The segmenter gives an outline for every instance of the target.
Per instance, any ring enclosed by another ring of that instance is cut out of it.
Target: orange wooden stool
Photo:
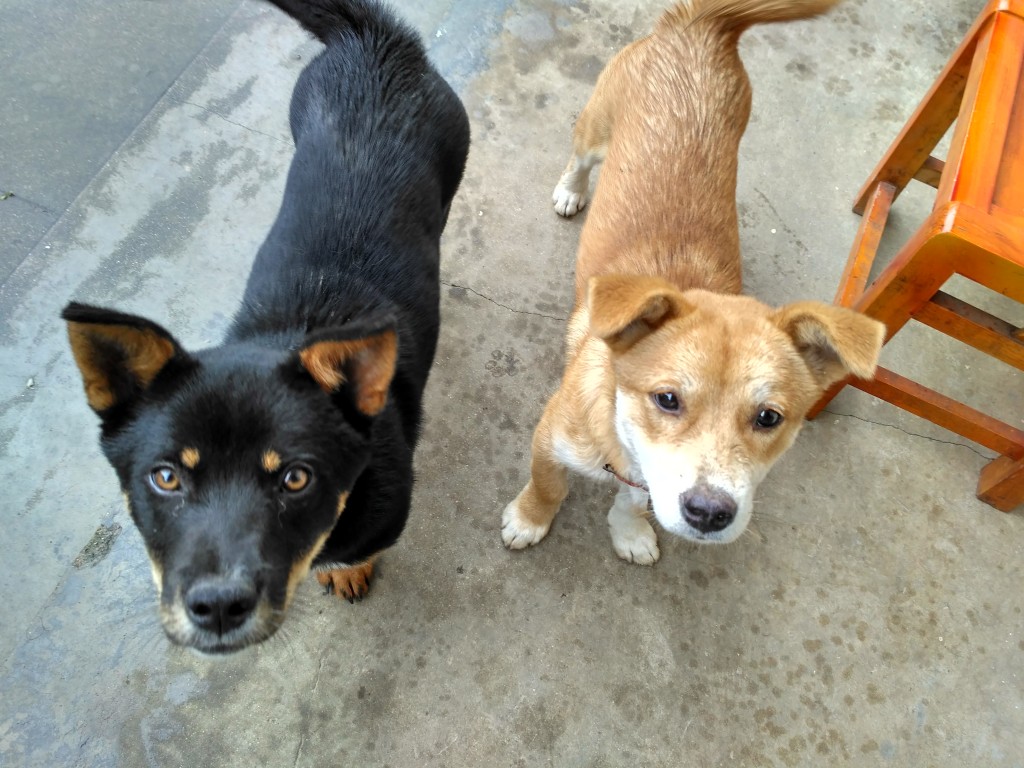
[[[952,275],[959,274],[1024,304],[1024,13],[1024,0],[991,0],[858,195],[853,211],[865,214],[834,301],[862,312],[887,324],[887,342],[912,318],[1024,371],[1024,331],[939,290]],[[1024,432],[897,374],[880,368],[874,381],[849,380],[831,388],[808,416],[812,418],[848,383],[1002,454],[982,469],[977,490],[978,498],[1005,512],[1024,503]],[[867,280],[892,202],[913,178],[937,188],[935,206],[923,225],[868,287]],[[956,124],[945,163],[929,155],[955,119]],[[1019,397],[1024,414],[1024,390]]]

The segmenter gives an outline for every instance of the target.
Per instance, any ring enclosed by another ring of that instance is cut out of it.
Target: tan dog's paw
[[[584,208],[587,203],[587,190],[585,184],[582,190],[578,189],[573,185],[574,177],[568,178],[571,174],[566,173],[559,182],[552,195],[555,211],[563,217],[571,217]]]
[[[345,568],[338,568],[315,573],[317,580],[325,589],[325,594],[336,594],[352,603],[363,598],[368,592],[373,573],[373,560],[361,564]]]
[[[610,523],[610,528],[613,545],[617,555],[624,560],[641,565],[652,565],[656,563],[660,556],[656,533],[648,521],[639,516],[627,520],[620,518]]]
[[[520,514],[516,500],[510,503],[502,513],[502,528],[501,533],[504,544],[511,549],[524,549],[541,541],[547,534],[550,529],[550,523],[546,525],[536,525],[525,520]]]

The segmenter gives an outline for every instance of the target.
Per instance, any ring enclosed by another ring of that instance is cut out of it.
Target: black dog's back
[[[397,312],[401,358],[415,357],[397,368],[421,390],[436,347],[438,290],[438,242],[463,171],[469,140],[468,120],[460,100],[429,62],[418,35],[377,1],[271,0],[327,45],[304,70],[295,86],[290,109],[290,122],[296,148],[281,211],[257,257],[231,336],[237,338],[288,327],[305,329],[334,325],[354,314]]]
[[[239,311],[229,334],[229,339],[294,343],[318,329],[393,317],[398,333],[398,351],[388,408],[375,419],[375,454],[348,501],[349,514],[343,515],[317,562],[321,565],[352,560],[391,545],[404,526],[404,514],[383,514],[386,508],[407,506],[411,485],[411,457],[419,433],[422,394],[434,356],[439,328],[439,241],[462,176],[469,145],[469,122],[460,100],[428,60],[419,35],[377,0],[270,0],[325,43],[325,48],[301,73],[290,104],[290,124],[296,148],[279,214],[256,258]],[[379,524],[366,527],[362,508]]]
[[[336,0],[268,0],[295,19],[312,34],[326,44],[331,36],[349,31],[355,32],[358,36],[383,34],[388,35],[397,29],[398,24],[393,18],[382,14],[379,3],[357,2],[340,2]],[[414,33],[405,33],[406,37],[415,37]]]

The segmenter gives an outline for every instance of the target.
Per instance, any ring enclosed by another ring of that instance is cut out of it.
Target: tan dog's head
[[[853,311],[813,301],[799,302],[775,310],[751,298],[692,290],[682,292],[659,278],[608,275],[592,278],[589,285],[590,332],[610,347],[616,379],[616,430],[619,439],[648,484],[655,516],[666,530],[693,541],[726,543],[737,539],[750,521],[754,491],[772,465],[793,442],[809,409],[829,385],[847,376],[872,377],[884,335],[884,325]]]

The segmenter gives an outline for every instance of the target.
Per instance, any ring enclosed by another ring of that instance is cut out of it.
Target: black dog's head
[[[369,432],[374,418],[384,408],[397,357],[396,333],[390,320],[319,332],[288,351],[251,342],[230,344],[189,355],[164,329],[142,318],[73,303],[64,312],[74,357],[83,377],[88,403],[102,419],[102,448],[118,474],[132,516],[144,540],[159,594],[163,628],[173,641],[211,654],[233,651],[271,636],[281,624],[292,596],[344,510],[347,496],[369,459]]]

